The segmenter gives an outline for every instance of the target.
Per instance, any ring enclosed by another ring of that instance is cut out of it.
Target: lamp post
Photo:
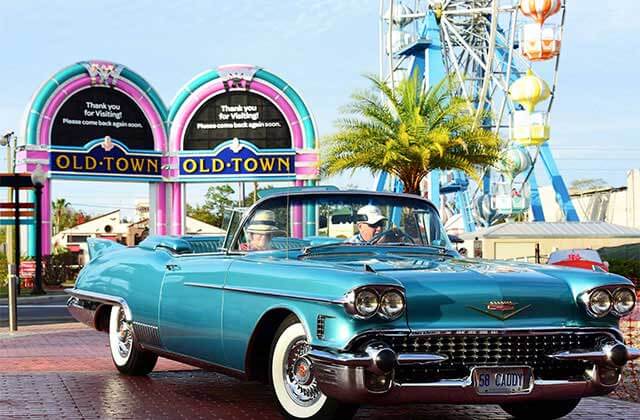
[[[44,184],[46,181],[46,175],[39,163],[31,175],[31,180],[35,189],[35,241],[35,270],[34,287],[32,291],[32,295],[41,295],[46,293],[43,288],[42,281],[42,191]]]
[[[13,229],[10,225],[6,225],[6,255],[8,266],[8,288],[9,330],[13,332],[17,331],[17,298],[16,294],[19,293],[19,284],[16,280],[18,275],[15,268],[15,264],[13,260]],[[6,147],[6,156],[7,168],[6,170],[9,174],[14,172],[13,162],[11,150],[11,140],[15,140],[16,137],[13,131],[8,131],[0,137],[0,146]],[[8,188],[7,201],[9,204],[13,198],[13,192],[11,188]]]

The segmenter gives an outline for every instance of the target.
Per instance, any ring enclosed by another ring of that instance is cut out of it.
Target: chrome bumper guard
[[[370,345],[360,354],[336,352],[324,349],[313,349],[306,355],[312,363],[312,370],[320,388],[326,395],[344,401],[359,403],[386,404],[431,402],[436,403],[487,403],[491,404],[532,400],[555,399],[568,399],[607,394],[614,390],[620,380],[620,368],[628,361],[640,358],[640,350],[627,347],[620,343],[608,344],[598,351],[581,353],[560,352],[548,356],[561,360],[580,360],[593,362],[595,367],[588,373],[589,379],[579,381],[534,379],[532,389],[526,393],[506,395],[478,395],[470,377],[457,380],[442,380],[438,382],[401,384],[394,381],[394,370],[396,366],[422,364],[437,364],[447,360],[446,356],[435,354],[413,353],[397,354],[390,348],[375,343]],[[376,382],[376,378],[380,379],[375,388],[370,385]]]
[[[549,356],[549,357],[560,360],[576,360],[593,362],[597,364],[607,364],[618,367],[624,366],[627,362],[638,359],[640,358],[640,350],[634,348],[628,347],[618,341],[617,343],[607,344],[600,349],[600,350],[588,352],[560,352]]]

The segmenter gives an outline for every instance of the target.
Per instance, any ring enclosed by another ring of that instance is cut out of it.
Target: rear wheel
[[[271,351],[269,375],[271,384],[275,392],[278,405],[285,417],[292,419],[351,419],[357,410],[358,406],[341,403],[323,394],[320,390],[310,368],[310,361],[304,356],[309,348],[304,328],[297,318],[291,316],[284,320],[276,333]]]
[[[142,350],[136,342],[131,325],[127,322],[123,308],[120,306],[112,306],[111,310],[109,328],[109,339],[112,359],[117,369],[124,374],[136,376],[146,375],[152,371],[157,361],[158,356],[151,352]]]
[[[564,417],[574,410],[580,401],[580,399],[573,399],[569,400],[561,400],[539,401],[523,403],[502,404],[501,407],[503,410],[517,419],[532,419],[549,420]]]

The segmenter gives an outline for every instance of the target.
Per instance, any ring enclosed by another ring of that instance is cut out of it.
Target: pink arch
[[[183,138],[186,127],[198,108],[204,101],[217,94],[225,90],[224,84],[221,80],[217,79],[207,83],[193,92],[184,104],[184,111],[179,112],[172,124],[169,140],[169,151],[181,151],[183,148]],[[292,130],[293,144],[294,148],[304,148],[303,136],[300,121],[292,106],[288,102],[286,98],[268,85],[263,83],[258,79],[254,79],[251,83],[251,90],[258,92],[271,100],[283,111],[284,115]]]
[[[195,90],[189,97],[172,123],[169,139],[169,150],[174,153],[183,150],[184,133],[188,124],[201,104],[211,97],[224,91],[225,87],[221,79],[216,79]],[[294,148],[303,149],[304,141],[301,122],[296,113],[285,97],[268,85],[255,78],[251,83],[251,90],[260,93],[271,100],[283,112],[288,123],[291,128]],[[176,229],[172,234],[182,234],[183,202],[183,190],[179,188],[173,188],[172,225]],[[302,223],[302,209],[299,205],[293,209],[294,226],[293,233],[295,237],[302,237],[303,228]],[[174,162],[174,166],[179,165],[177,156]],[[302,181],[296,181],[296,185],[302,185]]]
[[[38,130],[38,144],[45,146],[49,145],[51,125],[56,113],[66,98],[83,89],[92,85],[92,79],[86,75],[69,82],[56,91],[43,112]],[[137,103],[143,111],[151,126],[154,139],[154,146],[156,150],[163,152],[167,151],[167,137],[162,120],[153,104],[141,91],[128,81],[122,78],[117,80],[114,84]],[[166,192],[164,183],[158,182],[155,188],[157,202],[156,217],[156,233],[165,235],[167,222],[166,217]],[[49,228],[44,228],[42,234],[43,254],[48,256],[51,252],[51,205],[43,206],[43,224]],[[51,203],[51,180],[47,178],[42,197],[43,203]]]

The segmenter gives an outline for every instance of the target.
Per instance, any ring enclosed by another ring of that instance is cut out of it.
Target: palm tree
[[[65,227],[67,216],[69,212],[70,203],[63,198],[60,198],[53,201],[52,205],[53,215],[53,233],[55,234],[64,229]]]
[[[416,75],[398,83],[394,91],[383,81],[375,77],[367,77],[373,84],[374,90],[352,94],[353,102],[344,109],[350,115],[338,121],[338,132],[326,139],[323,148],[323,174],[333,175],[349,169],[366,168],[376,174],[382,171],[395,175],[403,182],[405,192],[420,194],[420,181],[433,169],[455,169],[463,171],[473,178],[478,179],[478,167],[490,166],[500,157],[500,138],[491,131],[477,126],[475,113],[464,99],[454,95],[455,86],[451,78],[446,78],[426,91],[420,88]]]

